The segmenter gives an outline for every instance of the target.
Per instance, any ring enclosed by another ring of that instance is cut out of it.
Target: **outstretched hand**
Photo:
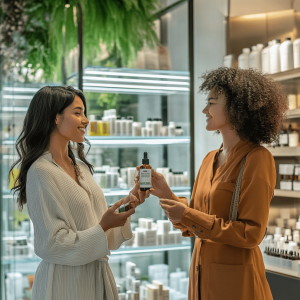
[[[177,223],[181,221],[183,215],[185,210],[188,206],[180,202],[172,200],[166,199],[160,199],[160,204],[161,206],[164,210],[169,219],[172,223]]]

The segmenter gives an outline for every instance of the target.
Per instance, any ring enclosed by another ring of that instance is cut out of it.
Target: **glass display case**
[[[190,114],[191,109],[190,90],[188,23],[188,3],[181,3],[177,8],[160,17],[161,27],[161,41],[164,48],[144,49],[147,53],[139,53],[138,62],[135,68],[114,68],[95,66],[88,66],[83,69],[83,91],[86,96],[90,123],[86,136],[91,145],[87,158],[95,167],[94,178],[103,190],[108,205],[112,204],[129,193],[134,183],[135,167],[142,164],[143,153],[147,151],[151,167],[163,174],[176,195],[189,198],[194,179],[191,170],[192,163],[191,158],[192,144]],[[139,292],[141,300],[146,299],[146,294],[162,290],[167,299],[181,300],[187,299],[189,270],[192,244],[190,239],[182,237],[181,232],[173,228],[160,206],[158,198],[151,196],[137,210],[130,221],[135,238],[124,243],[120,249],[111,252],[109,263],[115,278],[121,299],[133,297],[133,292]],[[12,179],[8,177],[8,172],[13,162],[18,158],[15,147],[15,142],[21,131],[24,117],[34,93],[46,84],[30,83],[26,84],[12,81],[2,83],[1,94],[1,220],[1,300],[31,299],[31,290],[36,270],[41,260],[34,252],[34,237],[33,226],[28,216],[26,204],[22,212],[18,210],[16,199],[11,193]],[[77,87],[77,73],[68,78],[67,84]],[[182,34],[181,39],[176,38],[178,33]],[[158,49],[166,51],[160,54]],[[139,64],[144,59],[145,64]]]

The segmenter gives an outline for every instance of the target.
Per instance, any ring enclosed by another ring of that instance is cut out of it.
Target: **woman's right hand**
[[[152,187],[150,190],[150,194],[151,194],[159,198],[170,199],[172,199],[173,193],[165,179],[163,175],[157,172],[156,172],[153,168],[151,172],[152,178],[151,177],[152,183]],[[139,170],[139,165],[137,168],[138,172]],[[139,181],[139,176],[137,176],[138,178]]]
[[[135,208],[130,209],[126,212],[120,213],[115,213],[115,210],[119,208],[123,203],[125,199],[122,199],[118,201],[105,212],[99,224],[105,232],[109,229],[124,226],[129,216],[130,216],[135,213]]]

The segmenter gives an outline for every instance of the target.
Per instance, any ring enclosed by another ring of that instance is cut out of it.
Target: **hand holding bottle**
[[[150,194],[151,194],[159,198],[172,199],[174,198],[173,193],[162,174],[158,173],[153,169],[152,169],[151,173],[152,187],[150,190]],[[137,169],[139,172],[140,167],[138,165]],[[137,177],[138,181],[139,179],[139,174]]]
[[[123,204],[124,200],[125,199],[122,199],[117,202],[105,212],[99,224],[105,232],[109,229],[124,226],[129,216],[130,216],[135,213],[135,208],[132,208],[126,212],[120,213],[115,213],[116,210]]]

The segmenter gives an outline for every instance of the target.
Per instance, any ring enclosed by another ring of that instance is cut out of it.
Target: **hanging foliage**
[[[100,52],[100,42],[106,45],[108,50],[118,49],[123,65],[135,58],[138,50],[145,44],[152,46],[158,43],[154,27],[152,14],[158,9],[159,0],[69,0],[70,8],[65,8],[66,0],[1,0],[1,15],[0,36],[1,54],[13,64],[24,61],[24,66],[30,66],[32,70],[43,69],[45,80],[53,80],[57,74],[56,80],[60,80],[61,66],[61,60],[63,53],[63,27],[65,31],[65,47],[66,53],[77,46],[78,1],[81,5],[83,14],[83,46],[84,56],[88,61],[92,61],[96,54]]]

